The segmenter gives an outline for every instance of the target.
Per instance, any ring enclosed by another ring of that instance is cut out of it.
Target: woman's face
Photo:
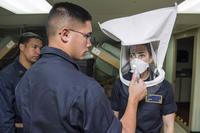
[[[141,44],[143,45],[137,45],[131,46],[130,51],[130,60],[132,60],[136,58],[140,59],[149,64],[152,63],[153,59],[152,61],[152,57],[148,51],[146,46],[144,45],[146,44]]]

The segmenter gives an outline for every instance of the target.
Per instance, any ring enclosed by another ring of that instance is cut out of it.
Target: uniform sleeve
[[[12,111],[14,110],[12,104],[13,106],[12,102],[14,101],[14,95],[11,90],[12,88],[11,84],[7,82],[7,81],[1,74],[0,79],[0,133],[14,133],[15,131],[15,118],[14,120],[15,116],[15,112]]]
[[[177,111],[177,107],[174,97],[174,90],[170,83],[168,81],[164,81],[163,86],[165,88],[161,88],[166,90],[166,94],[164,100],[163,107],[162,109],[163,115],[172,114],[170,113],[175,113]]]
[[[114,111],[119,111],[120,109],[120,92],[121,86],[119,78],[118,80],[116,80],[113,86],[113,87],[110,99],[111,101],[111,106]]]
[[[72,125],[81,129],[82,132],[87,133],[121,133],[121,124],[119,120],[115,117],[110,105],[109,101],[105,95],[102,88],[95,82],[95,83],[89,85],[87,91],[81,92],[72,105],[70,109],[69,115],[70,119],[69,120],[71,124]]]

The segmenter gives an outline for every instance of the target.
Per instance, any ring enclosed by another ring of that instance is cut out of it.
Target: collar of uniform
[[[19,57],[17,57],[14,62],[15,62],[16,66],[16,69],[18,70],[18,74],[21,78],[23,76],[27,69],[19,62]]]
[[[79,67],[75,62],[68,54],[61,50],[56,48],[45,46],[46,47],[42,48],[41,53],[41,55],[47,54],[51,54],[56,55],[62,58],[67,61],[71,62],[79,71],[81,69]]]

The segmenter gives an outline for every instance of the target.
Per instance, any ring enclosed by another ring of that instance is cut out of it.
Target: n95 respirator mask
[[[146,71],[149,66],[149,64],[142,60],[137,58],[130,60],[130,64],[131,70],[130,72],[132,73],[141,74]]]

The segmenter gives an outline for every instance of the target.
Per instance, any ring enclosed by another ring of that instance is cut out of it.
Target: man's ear
[[[61,40],[65,43],[69,41],[69,30],[65,28],[63,28],[59,34],[61,38]]]
[[[19,46],[20,51],[24,51],[25,47],[25,45],[20,43]]]

